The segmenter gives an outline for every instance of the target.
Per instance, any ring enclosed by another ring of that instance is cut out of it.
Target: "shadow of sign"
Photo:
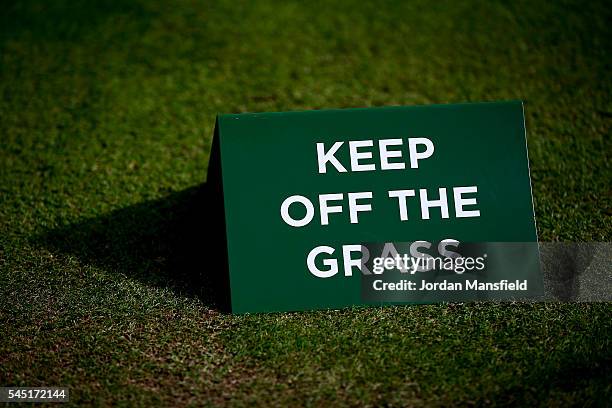
[[[110,272],[121,274],[141,281],[149,285],[169,288],[183,295],[199,297],[205,304],[223,311],[229,310],[230,300],[225,241],[225,229],[222,213],[215,206],[220,204],[205,183],[179,192],[175,192],[161,199],[148,201],[113,211],[108,214],[53,229],[36,238],[36,242],[57,253],[74,255],[83,263],[98,266]]]

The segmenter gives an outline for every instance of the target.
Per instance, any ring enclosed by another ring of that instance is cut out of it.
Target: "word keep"
[[[403,158],[404,152],[402,148],[405,142],[402,139],[397,138],[393,139],[382,139],[378,141],[378,156],[379,168],[382,170],[402,170],[406,168],[406,164]],[[376,163],[371,162],[374,158],[373,148],[374,144],[374,140],[354,140],[348,142],[348,149],[350,160],[350,171],[357,172],[373,171],[377,170]],[[327,151],[324,143],[316,143],[318,164],[318,171],[321,175],[328,172],[328,164],[337,171],[343,173],[348,171],[336,156],[337,152],[344,147],[345,142],[341,141],[334,143]],[[433,142],[426,138],[419,137],[415,138],[408,138],[408,152],[410,168],[415,169],[419,167],[419,160],[425,159],[431,157],[435,150]],[[424,149],[420,149],[419,146],[424,146]]]

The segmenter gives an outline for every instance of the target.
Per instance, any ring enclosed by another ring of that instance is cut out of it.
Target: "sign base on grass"
[[[236,313],[307,310],[361,305],[492,299],[523,299],[543,293],[531,192],[522,102],[512,101],[491,103],[223,115],[217,117],[208,181],[223,201],[218,207],[225,224],[232,311]]]

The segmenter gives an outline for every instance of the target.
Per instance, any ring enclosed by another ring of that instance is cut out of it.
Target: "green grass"
[[[62,385],[71,387],[71,401],[105,405],[124,400],[144,405],[222,404],[303,405],[482,405],[487,403],[528,405],[602,405],[612,397],[611,304],[481,304],[414,306],[285,314],[232,316],[215,311],[207,292],[189,282],[194,272],[175,252],[195,189],[205,178],[215,113],[524,99],[539,239],[545,240],[611,241],[610,168],[612,108],[611,7],[605,2],[344,2],[208,2],[99,1],[33,1],[4,3],[0,14],[0,385]]]

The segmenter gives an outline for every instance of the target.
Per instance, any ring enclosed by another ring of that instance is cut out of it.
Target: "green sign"
[[[528,163],[523,108],[521,101],[506,102],[271,113],[221,114],[217,119],[208,183],[219,185],[223,202],[232,309],[235,313],[303,310],[377,304],[526,298],[542,292]]]

